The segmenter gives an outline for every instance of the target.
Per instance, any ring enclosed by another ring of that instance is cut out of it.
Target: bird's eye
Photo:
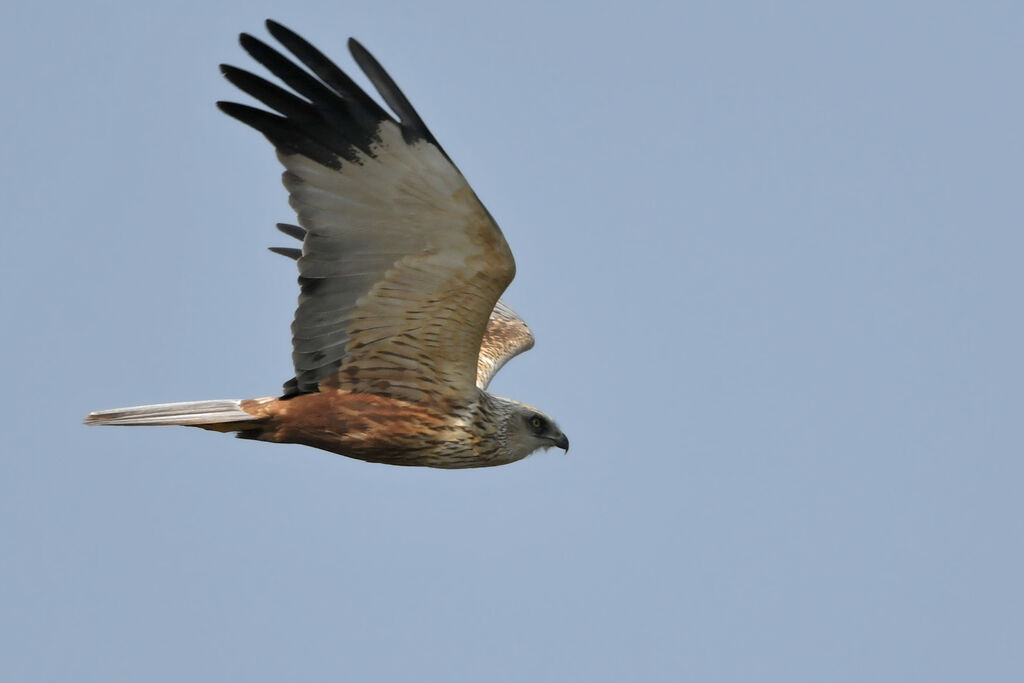
[[[530,425],[535,432],[539,433],[544,431],[545,425],[545,420],[539,416],[533,416],[530,420]]]

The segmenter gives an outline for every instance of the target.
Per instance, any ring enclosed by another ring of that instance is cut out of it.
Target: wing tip
[[[268,247],[268,250],[276,254],[284,256],[293,260],[298,260],[302,255],[301,249],[290,247]]]
[[[300,226],[293,224],[280,222],[276,224],[276,228],[281,232],[300,241],[304,240],[307,233],[305,229]]]

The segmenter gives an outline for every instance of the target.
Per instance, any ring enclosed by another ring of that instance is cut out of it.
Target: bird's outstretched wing
[[[534,338],[530,329],[518,314],[506,305],[503,301],[499,300],[491,313],[481,346],[477,364],[477,386],[481,389],[486,389],[494,375],[512,358],[532,348],[534,344]]]
[[[481,341],[492,310],[515,273],[514,259],[501,231],[399,89],[373,57],[357,41],[349,40],[351,54],[399,120],[392,117],[317,49],[285,27],[268,20],[267,29],[308,71],[256,38],[243,33],[241,47],[288,86],[294,93],[239,68],[222,66],[227,79],[277,113],[228,102],[217,103],[224,112],[260,131],[273,143],[286,170],[283,179],[304,234],[299,265],[301,292],[292,330],[295,380],[285,393],[309,393],[327,386],[412,400],[459,399],[475,394]]]
[[[535,340],[531,331],[522,318],[503,301],[499,299],[490,315],[478,355],[476,383],[480,389],[486,389],[494,375],[512,358],[532,348]],[[276,225],[283,233],[302,241],[306,231],[299,226],[282,223]],[[270,247],[269,250],[297,261],[301,256],[303,250],[292,247]],[[289,382],[294,385],[294,379]]]

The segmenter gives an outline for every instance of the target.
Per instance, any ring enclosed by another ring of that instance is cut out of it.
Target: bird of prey
[[[569,441],[553,420],[535,408],[485,391],[493,375],[511,358],[533,346],[533,335],[520,317],[499,298],[515,275],[514,258],[498,225],[392,79],[370,53],[352,38],[347,44],[354,59],[394,115],[381,106],[321,52],[288,28],[268,19],[267,30],[302,66],[257,38],[242,33],[240,46],[290,89],[233,66],[220,67],[226,79],[273,111],[231,102],[218,102],[220,110],[262,133],[274,145],[298,225],[278,224],[280,231],[301,241],[301,248],[271,248],[298,262],[300,293],[292,327],[294,378],[285,383],[282,396],[240,400],[214,400],[141,406],[90,413],[87,425],[188,425],[268,442],[303,444],[365,461],[411,466],[466,468],[505,465],[551,445],[568,451]]]

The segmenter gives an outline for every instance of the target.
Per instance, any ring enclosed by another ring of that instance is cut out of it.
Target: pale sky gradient
[[[134,2],[8,3],[0,10],[3,300],[4,426],[0,482],[0,680],[21,682],[388,681],[1014,682],[1024,680],[1024,321],[1024,7],[1019,3],[824,3]],[[294,28],[351,72],[344,39],[356,35],[387,67],[501,225],[518,259],[518,276],[506,296],[538,335],[537,347],[499,373],[492,389],[552,413],[573,441],[570,454],[552,451],[501,469],[455,472],[388,468],[298,447],[245,442],[198,430],[85,428],[80,419],[91,410],[143,403],[271,395],[290,374],[289,325],[297,292],[293,264],[264,248],[288,243],[272,226],[292,219],[271,147],[261,136],[215,110],[216,99],[244,98],[217,73],[220,62],[255,68],[235,40],[241,30],[266,38],[266,16]]]

